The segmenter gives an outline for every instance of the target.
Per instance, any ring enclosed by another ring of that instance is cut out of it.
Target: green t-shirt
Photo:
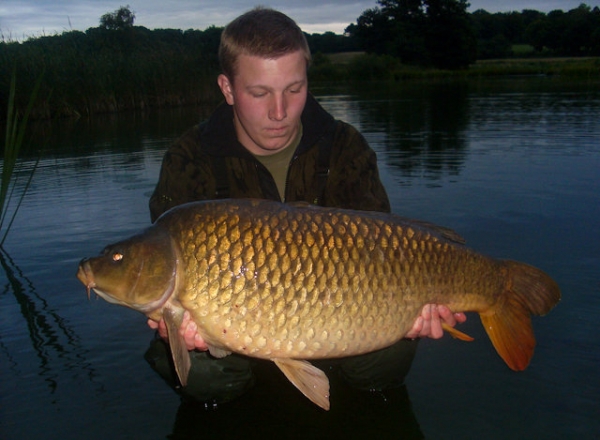
[[[267,169],[273,177],[277,187],[281,200],[285,202],[285,189],[288,170],[290,163],[302,136],[302,126],[301,124],[296,136],[288,146],[282,150],[270,155],[254,155],[256,159],[260,161]]]

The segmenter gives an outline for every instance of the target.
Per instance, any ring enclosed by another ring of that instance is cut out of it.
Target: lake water
[[[332,382],[332,410],[327,414],[307,402],[270,364],[257,366],[258,386],[239,401],[209,411],[198,405],[186,404],[151,370],[142,357],[153,335],[141,314],[97,300],[87,301],[84,288],[74,276],[80,258],[96,254],[106,245],[149,225],[148,198],[157,179],[163,151],[185,129],[208,114],[208,109],[185,109],[101,117],[93,121],[63,121],[40,127],[46,151],[5,245],[0,282],[0,439],[259,438],[420,438],[527,439],[598,438],[600,434],[600,334],[596,325],[600,304],[600,83],[591,80],[568,84],[556,79],[539,77],[464,82],[414,83],[395,87],[314,85],[313,91],[326,109],[360,129],[378,154],[380,170],[395,212],[452,227],[465,237],[470,246],[491,256],[525,261],[546,270],[562,287],[563,301],[546,317],[533,319],[538,347],[528,370],[517,373],[509,370],[496,354],[475,314],[460,328],[476,338],[469,344],[449,338],[422,341],[404,390],[384,398],[347,389],[342,383]]]

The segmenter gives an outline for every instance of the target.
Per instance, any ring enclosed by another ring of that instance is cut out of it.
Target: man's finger
[[[415,321],[411,330],[407,333],[405,337],[411,339],[417,338],[420,334],[422,329],[424,320],[422,316],[419,316]]]

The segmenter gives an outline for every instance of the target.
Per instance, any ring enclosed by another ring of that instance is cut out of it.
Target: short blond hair
[[[222,71],[232,82],[237,70],[237,61],[240,55],[247,55],[270,59],[275,59],[299,50],[303,52],[308,66],[311,60],[310,50],[304,34],[295,21],[286,15],[273,9],[259,6],[241,15],[226,26],[221,35],[219,50],[219,60]]]

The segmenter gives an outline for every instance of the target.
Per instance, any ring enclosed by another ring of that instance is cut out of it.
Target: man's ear
[[[221,91],[224,96],[226,101],[229,105],[233,105],[234,103],[233,87],[228,77],[224,74],[220,74],[217,79],[218,84]]]

